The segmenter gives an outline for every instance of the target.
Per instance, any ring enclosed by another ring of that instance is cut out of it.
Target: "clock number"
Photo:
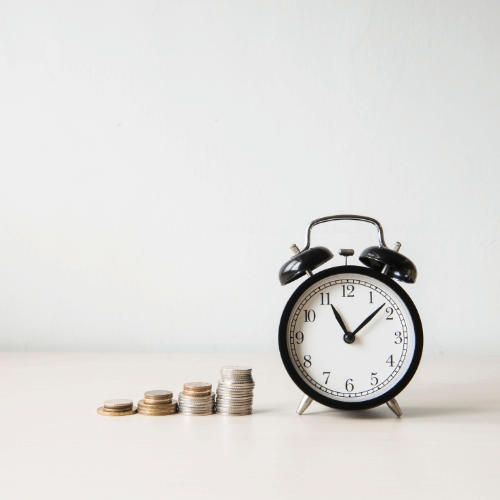
[[[396,338],[394,343],[397,344],[401,344],[402,342],[401,332],[397,331],[399,332],[395,332]]]
[[[342,285],[343,290],[343,294],[342,297],[354,297],[353,293],[355,288],[354,285]],[[347,290],[347,294],[346,296],[346,292]]]
[[[386,363],[390,364],[391,368],[392,367],[394,366],[393,355],[391,355],[386,362]]]
[[[370,302],[368,303],[373,303],[372,291],[369,292],[370,298]]]
[[[330,294],[328,293],[320,293],[321,297],[321,304],[319,305],[330,305]]]
[[[350,392],[352,392],[354,390],[353,379],[347,379],[345,386],[347,391]]]
[[[303,363],[306,368],[310,368],[312,366],[311,357],[310,355],[305,355],[304,358],[304,363]]]
[[[387,318],[385,319],[388,320],[393,320],[394,318],[392,317],[393,313],[393,309],[390,307],[389,306],[386,310],[386,311],[388,314]]]
[[[378,383],[378,378],[376,377],[377,373],[371,373],[371,382],[372,380],[371,384],[372,386],[376,386]]]
[[[299,331],[295,333],[296,342],[297,344],[301,344],[304,340],[304,336],[303,332]]]
[[[316,318],[316,315],[314,310],[304,310],[305,318],[305,322],[314,322]]]
[[[331,372],[323,372],[323,375],[327,375],[325,382],[325,386],[327,384],[329,379],[330,373]]]

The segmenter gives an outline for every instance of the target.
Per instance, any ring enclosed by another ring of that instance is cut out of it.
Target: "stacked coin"
[[[212,386],[210,383],[198,382],[184,383],[183,392],[179,393],[178,399],[179,401],[179,413],[187,415],[209,415],[214,413],[215,394],[212,391]]]
[[[138,402],[138,413],[143,415],[156,416],[162,416],[175,414],[177,411],[177,401],[172,399],[173,395],[172,391],[158,390],[144,392],[144,399]]]
[[[241,366],[224,366],[221,370],[222,379],[218,383],[217,393],[216,410],[217,414],[230,415],[248,415],[252,413],[254,381],[252,377],[252,368]]]
[[[104,406],[97,409],[97,414],[105,416],[124,416],[133,414],[137,412],[137,408],[133,406],[133,401],[126,399],[116,399],[112,400],[108,400],[104,402]]]

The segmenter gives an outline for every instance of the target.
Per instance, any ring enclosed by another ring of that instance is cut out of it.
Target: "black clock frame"
[[[330,268],[317,273],[302,283],[294,292],[288,301],[283,312],[280,323],[278,341],[282,361],[289,375],[302,392],[319,403],[331,408],[346,410],[360,410],[373,408],[384,404],[401,393],[413,377],[419,365],[423,349],[423,329],[419,314],[412,300],[403,288],[393,280],[385,275],[371,269],[359,266],[348,265]],[[346,273],[356,274],[373,278],[382,282],[399,296],[407,308],[413,321],[415,333],[415,348],[413,358],[408,369],[402,379],[390,390],[380,396],[367,401],[355,402],[346,402],[333,400],[321,394],[308,385],[299,375],[289,354],[287,343],[287,330],[290,316],[297,301],[304,292],[316,283],[328,277]]]

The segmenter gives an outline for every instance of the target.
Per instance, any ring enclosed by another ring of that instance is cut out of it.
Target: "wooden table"
[[[5,500],[24,499],[184,499],[343,499],[500,499],[500,357],[425,356],[414,380],[398,398],[404,416],[398,419],[386,406],[360,412],[334,411],[314,403],[302,417],[294,413],[301,395],[284,370],[278,355],[94,354],[0,353],[0,394],[3,407],[0,430],[0,490]],[[131,398],[136,403],[146,390],[167,389],[177,394],[187,381],[209,381],[216,386],[220,367],[225,364],[252,365],[256,382],[254,414],[246,417],[189,417],[181,415],[162,417],[133,416],[112,418],[98,416],[95,411],[108,398]]]

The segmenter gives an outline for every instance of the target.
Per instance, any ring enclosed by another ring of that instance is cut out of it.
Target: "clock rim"
[[[401,393],[411,381],[419,366],[423,350],[423,330],[421,320],[415,305],[405,290],[392,279],[381,273],[368,268],[352,265],[334,267],[321,271],[304,281],[294,292],[288,301],[282,314],[279,327],[278,341],[281,358],[287,372],[299,389],[305,394],[317,402],[331,408],[346,410],[360,410],[374,408],[384,404]],[[391,389],[385,393],[373,399],[359,402],[348,402],[333,400],[317,392],[302,379],[298,373],[288,351],[287,338],[287,331],[289,319],[293,309],[302,294],[316,283],[327,277],[348,273],[364,275],[380,281],[398,295],[407,308],[412,319],[415,333],[415,347],[413,357],[409,367],[402,379]]]

